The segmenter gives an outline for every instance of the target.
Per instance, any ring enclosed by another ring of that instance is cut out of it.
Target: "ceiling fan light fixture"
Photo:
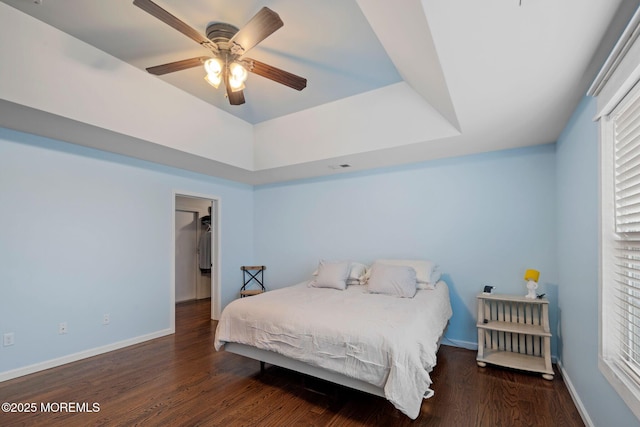
[[[216,75],[210,74],[208,73],[204,78],[210,85],[217,89],[220,85],[222,79],[221,75]]]
[[[211,58],[207,60],[206,60],[204,64],[205,69],[208,75],[215,76],[220,76],[222,72],[223,68],[223,64],[221,60],[218,58]]]
[[[233,62],[229,65],[228,72],[228,83],[230,88],[232,92],[243,90],[245,86],[244,82],[247,80],[248,74],[247,70],[238,62]]]
[[[231,75],[228,80],[229,87],[233,93],[234,92],[239,91],[245,89],[245,86],[244,81],[235,78],[235,76]]]
[[[247,71],[241,64],[237,62],[230,63],[229,70],[232,78],[241,82],[245,82],[248,76],[248,72]]]

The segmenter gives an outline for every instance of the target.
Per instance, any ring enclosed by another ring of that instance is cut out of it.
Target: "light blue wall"
[[[523,272],[529,267],[541,270],[541,292],[549,293],[554,307],[557,301],[557,288],[555,222],[556,209],[554,145],[541,146],[427,162],[405,167],[257,187],[255,191],[255,263],[268,265],[265,275],[268,288],[282,287],[309,278],[319,259],[349,259],[369,263],[378,258],[404,258],[429,259],[438,262],[451,291],[454,314],[447,332],[447,338],[474,344],[478,338],[475,323],[475,297],[484,284],[495,285],[498,292],[526,294]]]
[[[475,296],[483,284],[494,284],[501,293],[525,293],[522,274],[527,267],[541,270],[541,291],[550,295],[553,331],[557,332],[553,348],[595,425],[639,425],[637,420],[597,370],[598,180],[597,126],[591,121],[595,111],[595,101],[584,99],[556,144],[420,163],[416,165],[259,187],[255,188],[0,128],[0,332],[15,331],[17,345],[0,348],[1,372],[169,328],[171,199],[173,190],[219,195],[222,201],[222,282],[223,306],[236,297],[240,281],[238,266],[249,262],[268,266],[265,276],[269,289],[284,286],[309,278],[319,259],[352,259],[365,262],[384,257],[433,259],[438,262],[451,289],[454,315],[446,336],[461,343],[475,343]],[[63,320],[69,321],[69,334],[59,337],[56,325]],[[106,329],[100,324],[103,312],[112,314],[111,325]]]
[[[0,333],[15,332],[15,346],[0,348],[0,373],[67,355],[164,330],[170,327],[170,267],[173,242],[171,238],[173,190],[220,196],[222,218],[221,243],[222,302],[225,306],[237,294],[241,279],[238,267],[252,259],[252,229],[253,191],[252,187],[174,169],[57,141],[0,128]],[[67,335],[58,335],[58,324],[67,320],[69,331]],[[102,325],[103,313],[111,314],[111,323],[107,328]]]
[[[640,425],[637,419],[600,373],[597,366],[598,354],[598,283],[599,265],[598,252],[599,182],[598,125],[592,120],[596,113],[596,100],[586,97],[580,104],[557,142],[558,252],[560,337],[558,341],[558,356],[595,426],[633,426]]]

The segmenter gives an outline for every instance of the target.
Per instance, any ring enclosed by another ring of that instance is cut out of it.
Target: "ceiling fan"
[[[203,65],[207,73],[205,79],[208,83],[217,88],[224,82],[227,96],[231,105],[240,105],[245,103],[243,91],[248,71],[300,91],[305,88],[307,83],[306,79],[243,55],[284,25],[278,14],[265,6],[241,29],[226,23],[211,23],[206,27],[206,38],[196,30],[150,0],[134,0],[133,4],[192,39],[202,46],[211,50],[213,57],[201,56],[146,68],[150,74],[161,75]]]

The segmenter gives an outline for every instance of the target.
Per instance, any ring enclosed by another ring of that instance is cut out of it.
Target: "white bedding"
[[[448,288],[441,280],[433,290],[418,290],[413,299],[366,293],[366,286],[352,285],[345,290],[307,287],[308,282],[233,301],[223,311],[215,336],[215,349],[220,350],[226,342],[236,342],[267,350],[360,380],[384,389],[385,396],[393,405],[412,419],[417,418],[423,397],[431,385],[429,374],[435,365],[439,340],[452,314]]]

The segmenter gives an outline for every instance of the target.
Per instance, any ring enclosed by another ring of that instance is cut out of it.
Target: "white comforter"
[[[235,300],[224,309],[215,334],[215,349],[220,350],[226,342],[236,342],[275,352],[294,359],[364,381],[384,389],[385,396],[393,405],[412,419],[418,417],[423,397],[431,385],[430,373],[435,365],[439,340],[452,313],[447,285],[441,281],[434,290],[419,290],[412,299],[367,293],[365,286],[353,285],[344,290],[308,287],[306,282],[290,287],[267,292],[261,295]]]

